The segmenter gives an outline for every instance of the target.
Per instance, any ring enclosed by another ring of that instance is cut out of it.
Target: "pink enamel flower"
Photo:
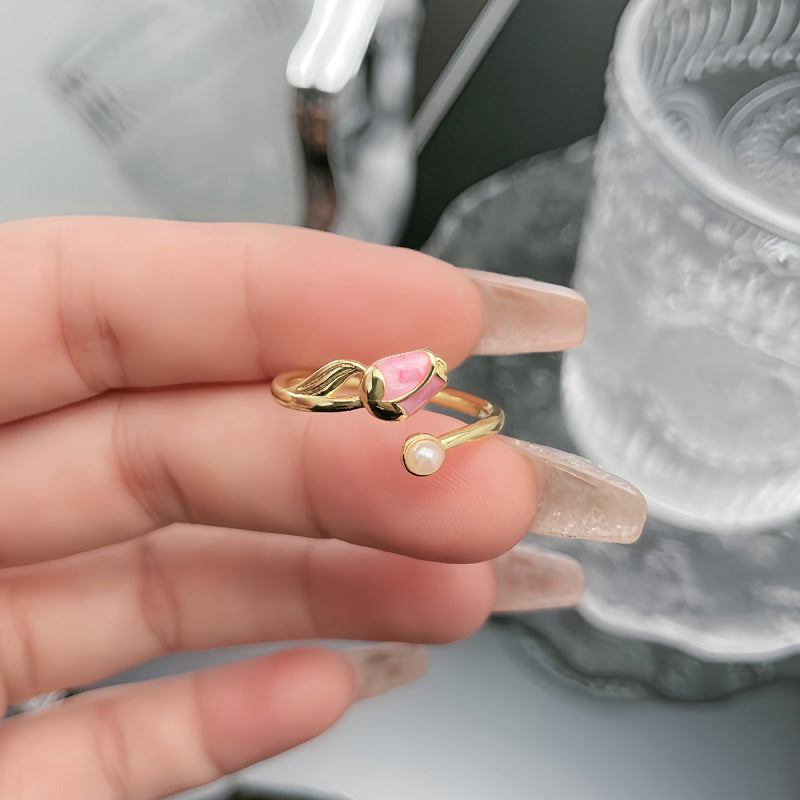
[[[384,358],[374,363],[373,370],[377,371],[383,380],[385,388],[381,401],[399,406],[408,417],[420,410],[439,392],[446,387],[447,379],[446,367],[443,361],[427,350],[417,350]]]

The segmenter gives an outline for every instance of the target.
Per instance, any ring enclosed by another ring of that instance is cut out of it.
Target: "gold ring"
[[[469,394],[448,388],[447,364],[427,348],[384,358],[367,367],[357,361],[345,360],[332,361],[309,375],[305,372],[287,372],[276,377],[272,383],[272,393],[281,404],[291,409],[315,412],[336,412],[364,408],[375,417],[389,421],[403,420],[422,408],[429,402],[469,416],[477,417],[476,421],[439,436],[425,433],[412,434],[403,444],[403,464],[409,473],[419,476],[430,475],[439,469],[444,460],[446,450],[500,432],[504,422],[504,412],[494,404]]]

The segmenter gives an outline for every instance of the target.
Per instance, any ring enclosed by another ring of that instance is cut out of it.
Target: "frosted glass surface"
[[[579,612],[526,616],[525,623],[543,645],[530,648],[577,674],[625,679],[604,682],[618,691],[638,691],[629,678],[673,697],[711,697],[788,674],[800,674],[800,659],[775,663],[800,648],[800,526],[796,523],[750,535],[729,536],[700,533],[650,519],[640,540],[632,545],[608,545],[537,537],[537,543],[576,555],[588,573],[587,594]],[[536,157],[468,189],[446,212],[426,250],[460,266],[489,269],[564,284],[571,280],[586,202],[592,183],[592,139],[564,150]],[[508,435],[575,452],[561,412],[559,385],[561,357],[557,354],[472,358],[454,373],[453,384],[503,403]],[[642,644],[638,638],[666,646]],[[690,652],[693,660],[673,648]]]

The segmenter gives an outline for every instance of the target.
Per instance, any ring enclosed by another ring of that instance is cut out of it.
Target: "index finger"
[[[385,355],[425,347],[455,365],[472,352],[501,353],[561,349],[580,343],[585,327],[585,302],[573,291],[521,279],[516,282],[455,268],[417,252],[373,245],[307,230],[260,224],[205,224],[133,219],[75,217],[0,224],[0,359],[0,422],[50,410],[115,388],[261,380],[288,369],[318,365],[340,357],[369,363]]]

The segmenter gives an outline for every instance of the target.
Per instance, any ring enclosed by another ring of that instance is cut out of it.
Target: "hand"
[[[454,366],[475,350],[487,353],[569,347],[582,339],[586,307],[574,292],[461,271],[414,252],[372,246],[313,232],[268,226],[183,224],[154,221],[74,218],[0,225],[0,503],[0,698],[5,706],[53,689],[86,684],[167,652],[265,641],[327,637],[433,643],[458,639],[477,629],[491,610],[571,604],[581,595],[581,568],[567,557],[513,547],[529,529],[618,540],[636,538],[644,509],[635,491],[564,455],[494,437],[451,451],[441,472],[423,479],[406,475],[399,462],[400,444],[412,429],[439,432],[453,421],[432,412],[407,423],[382,423],[361,412],[331,415],[302,414],[277,405],[268,382],[278,372],[350,357],[366,363],[394,353],[427,346]],[[409,644],[340,653],[311,647],[156,681],[89,692],[43,712],[0,722],[0,797],[18,800],[150,800],[208,781],[291,747],[327,729],[354,701],[419,675],[424,655]],[[570,480],[583,489],[572,501]]]

